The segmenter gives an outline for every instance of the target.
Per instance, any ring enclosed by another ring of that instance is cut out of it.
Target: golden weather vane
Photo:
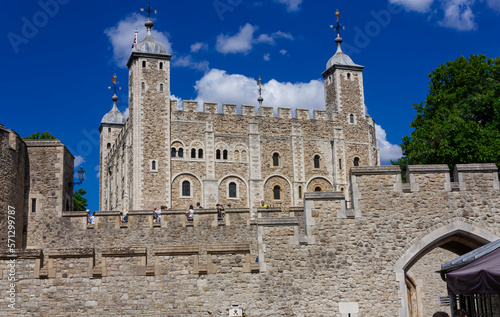
[[[112,86],[108,86],[108,89],[114,89],[114,92],[116,96],[116,89],[121,90],[121,87],[117,87],[117,85],[120,83],[117,81],[117,77],[116,72],[113,77],[112,75],[112,80],[111,80],[114,85]]]
[[[338,9],[337,9],[335,13],[336,17],[336,26],[334,27],[334,25],[330,25],[330,28],[335,28],[336,29],[337,33],[337,36],[340,37],[340,29],[345,30],[345,27],[340,24],[340,13]]]
[[[156,14],[157,12],[157,10],[152,10],[150,5],[150,0],[148,2],[148,8],[147,12],[148,14],[148,18],[150,18],[151,12],[152,11]],[[139,9],[141,10],[141,12],[146,10],[143,8]]]

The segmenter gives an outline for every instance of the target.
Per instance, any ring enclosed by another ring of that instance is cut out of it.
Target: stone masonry
[[[278,208],[258,209],[253,219],[249,208],[229,209],[223,221],[218,221],[215,209],[196,210],[193,222],[186,221],[185,210],[169,210],[163,213],[161,223],[154,223],[151,211],[130,211],[128,224],[120,224],[118,211],[96,212],[96,225],[86,225],[86,214],[82,212],[65,212],[45,221],[28,225],[28,248],[18,250],[16,292],[17,310],[8,310],[8,314],[15,316],[34,314],[85,316],[100,315],[228,316],[227,309],[237,304],[249,316],[409,316],[407,280],[429,279],[426,258],[439,261],[434,250],[450,249],[457,255],[499,238],[500,193],[497,168],[494,164],[458,165],[455,172],[458,183],[452,183],[444,165],[409,167],[408,184],[402,184],[399,167],[352,167],[350,173],[353,209],[347,209],[344,193],[326,191],[305,193],[303,206],[284,210]],[[4,313],[8,309],[7,250],[0,254],[1,289],[0,306]],[[433,289],[413,297],[426,303],[433,294],[446,294],[445,286],[435,272]],[[462,246],[462,252],[455,247],[457,243]],[[421,311],[416,316],[426,316]]]

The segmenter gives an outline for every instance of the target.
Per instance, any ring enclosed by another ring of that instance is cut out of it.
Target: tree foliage
[[[85,189],[81,188],[80,188],[74,193],[73,198],[73,209],[76,211],[85,211],[88,204],[87,202],[88,198],[84,198],[83,196],[88,192]]]
[[[29,136],[23,138],[23,140],[49,140],[56,139],[56,137],[51,134],[47,131],[40,133],[38,130],[37,132]]]
[[[430,86],[428,94],[424,102],[412,105],[418,113],[410,126],[415,129],[409,136],[403,136],[402,143],[403,157],[393,164],[403,166],[407,164],[448,164],[452,169],[455,164],[476,163],[495,163],[500,166],[500,57],[492,59],[482,55],[472,55],[468,58],[462,57],[439,66],[430,73]]]

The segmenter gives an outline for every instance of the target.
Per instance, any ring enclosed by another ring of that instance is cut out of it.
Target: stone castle
[[[236,114],[235,105],[223,105],[224,113],[218,115],[216,104],[206,103],[201,113],[194,102],[184,102],[182,112],[168,96],[168,57],[148,33],[130,58],[130,119],[126,119],[115,108],[103,118],[101,125],[101,211],[95,211],[95,224],[88,224],[86,212],[72,211],[71,202],[74,158],[60,141],[24,141],[13,131],[0,127],[0,316],[115,316],[317,316],[354,317],[375,316],[424,317],[448,308],[440,306],[439,297],[447,295],[445,283],[436,272],[443,263],[500,237],[500,186],[496,164],[456,165],[453,183],[447,165],[427,165],[409,166],[405,184],[398,166],[378,166],[378,155],[372,120],[364,114],[361,69],[338,49],[325,73],[326,112],[316,111],[312,120],[306,110],[297,110],[293,119],[289,109],[280,109],[274,118],[272,108],[261,107],[255,115],[253,106],[242,106],[240,114]],[[201,201],[207,208],[196,210],[193,221],[186,221],[185,205]],[[216,202],[233,204],[221,222],[214,207]],[[168,204],[160,222],[153,222],[152,206]],[[276,206],[272,208],[258,208],[262,198]],[[120,212],[128,212],[128,223],[121,223]]]
[[[222,104],[222,113],[218,113],[218,103],[204,102],[202,111],[198,111],[199,105],[194,101],[184,101],[180,111],[176,100],[170,100],[170,55],[151,35],[152,21],[147,19],[147,36],[135,46],[129,60],[129,119],[116,108],[117,96],[113,96],[113,109],[103,117],[100,127],[100,210],[152,210],[154,206],[184,209],[199,202],[206,207],[214,207],[216,203],[255,210],[263,199],[269,205],[285,208],[303,205],[304,192],[338,190],[349,194],[348,169],[353,166],[375,166],[380,164],[374,121],[366,112],[364,101],[362,67],[354,63],[341,49],[342,38],[337,37],[338,50],[329,61],[323,75],[325,82],[325,111],[314,110],[312,120],[308,109],[296,109],[294,118],[290,108],[278,108],[276,118],[271,107],[260,106],[255,112],[255,106],[241,105],[239,113],[235,104]]]

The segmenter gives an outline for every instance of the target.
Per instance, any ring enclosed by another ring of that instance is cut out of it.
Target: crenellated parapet
[[[273,106],[261,106],[256,110],[256,106],[243,104],[238,108],[237,104],[227,103],[222,103],[222,112],[218,112],[218,103],[212,102],[204,102],[199,112],[200,106],[197,100],[183,100],[181,105],[179,107],[177,100],[170,100],[170,107],[173,112],[179,113],[183,112],[190,113],[196,112],[208,114],[214,114],[231,116],[234,115],[239,115],[253,117],[253,116],[267,118],[271,118],[292,119],[292,108],[282,107],[278,107],[276,114]],[[301,120],[310,120],[311,116],[310,109],[304,108],[296,108],[294,114],[296,119]],[[312,120],[327,121],[327,115],[325,110],[320,110],[314,109],[312,115]]]

